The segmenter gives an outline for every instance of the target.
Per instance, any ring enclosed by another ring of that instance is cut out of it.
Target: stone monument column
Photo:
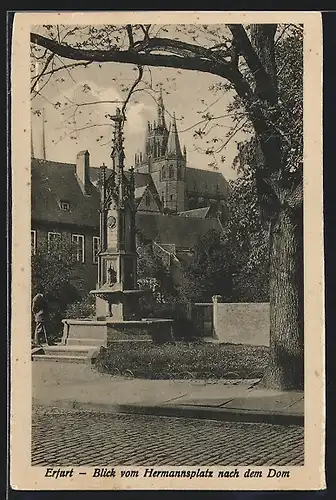
[[[101,168],[101,185],[100,232],[101,250],[99,254],[99,262],[98,289],[91,292],[97,295],[97,315],[105,315],[116,320],[125,320],[134,319],[137,315],[137,303],[139,292],[137,288],[137,263],[135,229],[135,201],[134,192],[135,188],[134,175],[134,168],[129,169],[127,176],[124,170],[123,126],[124,118],[118,108],[116,113],[112,118],[115,123],[114,136],[114,142],[111,154],[113,168],[108,175],[104,164]],[[106,301],[102,305],[101,300]]]

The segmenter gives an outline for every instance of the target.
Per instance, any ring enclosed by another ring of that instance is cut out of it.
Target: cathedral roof
[[[211,207],[209,206],[205,207],[190,210],[181,212],[180,211],[179,216],[186,217],[192,217],[201,218],[205,218],[210,210]]]
[[[211,219],[189,218],[170,215],[165,215],[161,213],[136,213],[136,225],[137,229],[145,238],[156,242],[160,244],[173,244],[181,248],[191,248],[198,242],[199,238],[203,236],[212,229],[217,231],[221,231],[221,227],[217,219]]]
[[[141,199],[147,189],[147,186],[143,186],[139,187],[136,187],[135,190],[135,199],[137,200]]]
[[[186,169],[186,188],[187,192],[196,194],[200,196],[205,196],[203,195],[212,196],[220,195],[223,197],[227,198],[228,194],[228,183],[222,174],[222,173],[213,171],[205,170],[188,166]]]

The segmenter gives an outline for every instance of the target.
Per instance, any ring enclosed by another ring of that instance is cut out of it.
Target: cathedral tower
[[[170,127],[165,158],[165,162],[161,170],[161,192],[164,199],[164,207],[174,212],[180,212],[185,210],[185,172],[186,164],[184,156],[182,155],[180,143],[177,129],[175,113],[174,113],[172,123]]]
[[[152,123],[148,122],[146,131],[144,152],[135,155],[135,170],[139,172],[145,172],[151,174],[161,200],[163,208],[175,212],[185,211],[185,176],[186,160],[185,147],[182,155],[179,137],[177,129],[175,114],[168,130],[165,119],[165,111],[162,94],[162,89],[160,89],[157,111],[157,120]]]
[[[162,161],[165,156],[169,132],[168,132],[165,120],[165,111],[162,94],[162,89],[161,87],[157,105],[157,120],[152,123],[148,122],[146,130],[144,151],[135,155],[135,168],[137,171],[151,173],[160,169],[160,161]]]

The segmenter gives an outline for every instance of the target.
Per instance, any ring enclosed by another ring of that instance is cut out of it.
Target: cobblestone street
[[[33,412],[32,433],[32,465],[49,466],[165,465],[179,466],[184,465],[195,466],[228,465],[232,466],[257,465],[303,465],[304,459],[304,427],[244,423],[222,422],[181,418],[116,414],[77,410],[67,410],[49,407],[35,407]]]

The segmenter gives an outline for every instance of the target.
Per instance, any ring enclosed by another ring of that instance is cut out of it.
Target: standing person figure
[[[46,330],[46,321],[48,312],[47,309],[47,302],[42,293],[37,293],[32,302],[32,311],[34,315],[35,323],[34,341],[34,345],[49,344]]]

